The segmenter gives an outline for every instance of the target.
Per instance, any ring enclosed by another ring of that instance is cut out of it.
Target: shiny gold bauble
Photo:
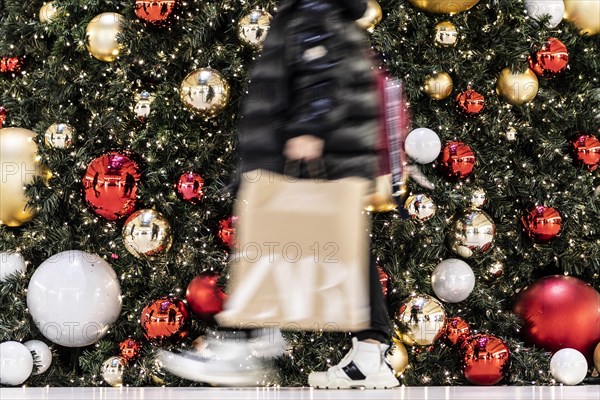
[[[359,26],[364,29],[370,32],[373,32],[375,28],[379,23],[382,19],[382,8],[376,0],[367,0],[367,7],[362,17],[356,21]]]
[[[436,14],[454,14],[468,10],[479,2],[479,0],[408,0],[412,5],[424,11]]]
[[[456,254],[464,258],[472,258],[487,253],[492,249],[495,236],[495,225],[491,217],[482,210],[474,208],[469,208],[454,217],[447,239],[451,250]]]
[[[448,73],[444,72],[437,72],[432,75],[427,76],[424,83],[423,91],[431,98],[435,100],[440,100],[444,99],[449,96],[452,92],[453,88],[453,83],[452,79]]]
[[[115,60],[119,55],[123,47],[118,41],[118,37],[122,32],[122,26],[125,20],[123,16],[117,13],[111,12],[107,12],[98,15],[89,22],[86,29],[86,46],[91,55],[97,59],[102,61],[111,62]]]
[[[41,23],[48,23],[50,22],[59,15],[59,9],[55,7],[55,6],[52,1],[46,3],[40,8],[39,15],[39,19]]]
[[[131,254],[139,258],[151,257],[165,252],[169,250],[173,241],[173,236],[170,224],[166,218],[160,213],[151,209],[143,209],[137,211],[130,215],[123,226],[122,235],[123,241],[126,248]]]
[[[1,169],[0,184],[0,224],[12,227],[19,226],[35,217],[35,210],[26,206],[29,200],[24,191],[26,185],[32,183],[36,176],[43,176],[44,172],[37,155],[37,144],[32,140],[37,134],[29,130],[20,128],[5,128],[0,130],[0,165]]]
[[[406,348],[402,342],[398,339],[395,336],[392,340],[393,342],[389,351],[387,352],[386,357],[387,362],[390,364],[393,370],[396,377],[398,377],[404,372],[408,365],[408,354]]]
[[[179,93],[181,99],[187,108],[198,114],[208,116],[214,116],[224,109],[228,102],[230,95],[230,88],[228,83],[220,72],[211,68],[200,68],[187,75],[182,82]]]
[[[399,324],[398,331],[398,335],[402,342],[410,346],[417,345],[429,345],[433,343],[441,330],[444,328],[446,321],[446,315],[442,304],[436,299],[431,296],[423,294],[417,294],[406,299],[400,307],[396,317]]]
[[[238,36],[243,43],[249,46],[260,48],[268,32],[272,18],[271,14],[265,11],[259,9],[255,9],[240,19],[238,26]]]
[[[527,71],[523,73],[513,73],[510,68],[504,68],[501,72],[497,80],[496,89],[497,94],[505,98],[511,105],[522,105],[531,101],[536,97],[538,90],[538,80],[536,75],[531,69],[527,68]]]
[[[437,209],[436,205],[431,198],[423,194],[414,194],[407,198],[404,204],[404,208],[409,218],[415,220],[423,222],[428,220],[434,216]]]
[[[595,348],[594,354],[593,355],[594,365],[597,371],[600,372],[600,341]]]
[[[121,387],[123,384],[123,374],[125,366],[125,360],[117,356],[113,356],[108,359],[102,364],[101,369],[101,375],[105,381],[105,382],[114,387]]]
[[[46,146],[58,148],[64,148],[71,147],[73,144],[74,137],[76,134],[75,128],[70,125],[62,123],[55,123],[50,126],[46,131],[44,137],[45,142]]]
[[[434,28],[434,44],[441,47],[451,47],[455,46],[458,40],[459,34],[458,30],[454,24],[448,21],[444,21],[437,24]]]
[[[586,34],[591,36],[600,33],[600,0],[564,0],[565,8],[565,19],[573,23],[576,27],[580,29],[580,34],[582,35]]]

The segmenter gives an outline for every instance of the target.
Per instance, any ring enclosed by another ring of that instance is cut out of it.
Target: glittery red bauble
[[[129,338],[121,342],[119,346],[121,354],[120,355],[124,360],[129,361],[139,356],[141,349],[141,344],[137,341],[133,339]]]
[[[156,27],[164,27],[169,25],[172,19],[172,16],[179,2],[178,0],[136,0],[135,5],[135,13],[140,19]]]
[[[459,93],[456,98],[455,103],[456,110],[462,115],[471,117],[479,114],[483,110],[485,102],[484,96],[472,89],[468,89]]]
[[[467,380],[476,385],[493,385],[499,382],[506,377],[508,371],[510,356],[510,352],[507,344],[502,340],[494,336],[485,334],[481,334],[472,336],[465,340],[462,345],[460,350],[463,372]]]
[[[537,243],[545,243],[556,237],[560,233],[563,222],[560,213],[554,208],[541,205],[537,205],[532,207],[525,212],[521,219],[524,228],[529,237]]]
[[[552,275],[543,278],[531,284],[517,295],[513,310],[522,320],[524,325],[521,331],[524,341],[552,352],[565,348],[572,348],[578,350],[591,362],[593,356],[594,348],[600,340],[600,293],[590,285],[575,277],[560,275]]]
[[[133,212],[137,205],[137,195],[141,173],[138,164],[125,154],[116,152],[112,152],[94,159],[88,166],[82,181],[85,200],[95,213],[109,220],[116,220],[127,216]]]
[[[214,315],[222,311],[226,296],[217,282],[220,277],[216,275],[202,275],[194,278],[189,284],[186,291],[186,297],[188,306],[192,312],[196,314],[201,318],[205,320],[211,320]]]
[[[445,144],[440,155],[439,162],[439,167],[444,176],[450,179],[465,179],[471,174],[475,166],[476,160],[475,154],[469,146],[462,142],[449,142]]]
[[[568,66],[569,56],[566,46],[558,39],[551,37],[550,36],[545,43],[531,54],[528,59],[530,67],[537,75],[542,77],[551,78],[562,72]]]
[[[142,310],[141,317],[141,325],[144,335],[147,339],[156,343],[160,343],[166,340],[174,342],[180,341],[188,335],[190,322],[189,313],[184,302],[178,299],[170,298],[164,298],[153,301]]]
[[[463,341],[469,337],[471,332],[469,324],[460,317],[454,317],[449,319],[448,319],[444,327],[440,332],[439,339],[443,341],[447,344],[452,346],[458,344],[460,345]]]
[[[234,242],[235,238],[235,227],[238,217],[232,216],[228,218],[220,221],[219,226],[219,230],[218,235],[222,242],[226,245],[231,248]]]
[[[377,264],[377,269],[379,277],[379,279],[382,289],[384,297],[388,297],[387,296],[389,290],[389,286],[390,280],[389,275],[378,265]]]
[[[7,110],[4,106],[0,106],[0,128],[2,128],[7,116]]]
[[[596,169],[600,163],[600,142],[596,136],[592,135],[580,135],[571,142],[573,148],[575,160],[584,165],[592,171]]]
[[[21,57],[0,57],[0,73],[17,73],[20,71],[25,59]]]
[[[201,200],[204,195],[204,191],[202,190],[204,185],[204,179],[197,173],[190,171],[183,173],[180,177],[176,186],[177,192],[182,199],[189,202],[193,203],[197,203]]]

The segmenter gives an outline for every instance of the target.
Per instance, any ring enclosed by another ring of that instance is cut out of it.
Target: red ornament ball
[[[204,195],[203,186],[204,188],[204,179],[197,173],[190,171],[183,173],[179,178],[178,182],[176,186],[177,192],[182,199],[191,203],[196,204],[200,202]]]
[[[530,68],[539,76],[549,78],[553,78],[554,77],[566,69],[569,59],[568,51],[565,45],[558,39],[551,37],[542,45],[537,47],[528,58]]]
[[[122,341],[119,346],[120,350],[120,355],[125,361],[129,361],[136,358],[140,355],[141,349],[141,344],[137,341],[133,339],[129,338]]]
[[[21,69],[24,63],[24,57],[0,57],[0,73],[7,74],[14,73],[18,73]]]
[[[172,298],[162,298],[153,301],[142,310],[141,317],[141,326],[146,339],[159,344],[167,340],[173,342],[177,342],[183,339],[188,335],[189,331],[190,320],[189,313],[184,302],[178,299]]]
[[[189,284],[186,291],[186,297],[188,306],[190,310],[204,320],[212,320],[212,317],[223,310],[223,305],[226,299],[226,295],[218,284],[219,275],[202,275],[194,278]]]
[[[574,156],[577,162],[586,166],[590,171],[594,171],[600,164],[600,141],[596,136],[589,134],[591,135],[580,135],[571,142],[573,148]]]
[[[5,121],[7,117],[7,110],[4,106],[0,106],[0,128],[2,128]]]
[[[462,142],[449,142],[445,144],[440,155],[439,163],[439,167],[444,176],[449,179],[465,179],[471,174],[475,166],[476,160],[475,154],[469,146]]]
[[[220,221],[219,226],[219,230],[218,235],[220,239],[224,244],[230,248],[232,247],[235,240],[235,228],[238,218],[237,216],[232,216],[228,218]]]
[[[157,27],[165,27],[170,25],[174,11],[178,5],[179,0],[136,0],[135,5],[135,12],[138,18],[151,25]]]
[[[388,297],[387,296],[389,290],[390,280],[389,275],[385,272],[382,267],[378,265],[376,266],[378,273],[379,279],[384,297]]]
[[[562,229],[563,221],[559,212],[554,208],[541,205],[537,205],[527,210],[524,214],[521,219],[524,229],[528,236],[534,241],[538,243],[546,243],[558,236]]]
[[[472,336],[464,341],[460,350],[463,373],[468,381],[476,385],[493,385],[499,382],[506,377],[508,371],[510,356],[510,352],[507,344],[502,340],[494,336],[485,334],[481,334]]]
[[[130,214],[137,208],[137,195],[140,182],[141,174],[139,165],[126,154],[117,152],[111,152],[95,159],[89,164],[82,180],[83,190],[86,202],[96,214],[109,220],[117,220]]]
[[[600,293],[590,285],[575,277],[559,275],[551,275],[543,278],[531,284],[517,295],[513,310],[523,321],[521,333],[526,342],[553,352],[566,348],[572,348],[578,350],[591,362],[593,356],[594,348],[600,340]]]
[[[465,116],[470,117],[476,116],[481,113],[483,109],[485,104],[485,100],[484,96],[472,89],[467,89],[467,90],[460,92],[457,96],[455,100],[455,107],[457,111],[461,114]]]
[[[469,324],[460,317],[454,317],[449,319],[448,319],[443,329],[441,330],[438,338],[450,346],[459,345],[470,336],[471,332]]]

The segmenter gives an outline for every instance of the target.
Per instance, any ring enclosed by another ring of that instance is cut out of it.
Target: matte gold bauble
[[[449,96],[452,92],[453,88],[453,83],[452,79],[448,73],[444,72],[437,72],[432,75],[427,76],[424,83],[423,91],[431,98],[435,100],[440,100],[444,99]]]
[[[86,31],[86,46],[91,55],[97,59],[102,61],[111,62],[115,60],[119,55],[123,47],[118,41],[118,37],[122,32],[122,26],[125,20],[123,16],[117,13],[111,12],[107,12],[98,15],[91,20],[87,26]]]
[[[565,19],[573,23],[576,27],[580,29],[580,34],[582,35],[586,34],[591,36],[600,33],[600,1],[596,0],[564,0],[565,8]]]
[[[179,93],[181,99],[187,108],[201,115],[214,116],[220,112],[227,105],[230,95],[230,88],[228,83],[220,72],[211,68],[200,68],[187,75],[182,82]]]
[[[496,88],[497,94],[505,98],[511,105],[522,105],[531,101],[536,97],[538,90],[538,80],[536,75],[531,69],[527,68],[527,71],[523,73],[513,73],[510,68],[504,68],[501,72],[498,78]]]
[[[479,2],[479,0],[413,0],[409,0],[410,3],[417,8],[430,13],[439,14],[454,14],[468,10]]]
[[[41,23],[47,23],[52,22],[53,19],[57,17],[59,13],[59,9],[52,3],[54,2],[47,2],[40,8],[39,15],[39,19]]]
[[[37,144],[32,140],[37,134],[29,130],[20,128],[5,128],[0,130],[0,157],[1,163],[0,192],[0,225],[5,225],[11,227],[19,226],[35,217],[35,210],[27,206],[28,199],[24,189],[26,185],[32,183],[35,177],[43,175],[43,170],[39,163],[39,159],[37,155]]]
[[[359,26],[369,32],[373,32],[375,28],[379,23],[382,19],[382,8],[376,0],[367,0],[367,6],[366,10],[364,14],[361,18],[356,21]]]

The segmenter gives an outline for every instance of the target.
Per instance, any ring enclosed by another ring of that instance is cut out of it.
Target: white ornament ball
[[[34,359],[34,363],[38,369],[32,374],[38,375],[43,373],[48,370],[52,362],[52,353],[50,349],[47,344],[39,340],[31,340],[24,343],[25,347],[31,352],[35,352]]]
[[[576,349],[569,348],[565,348],[556,352],[552,357],[550,363],[550,370],[553,376],[557,381],[566,385],[576,385],[583,381],[587,373],[588,364],[584,355]]]
[[[456,303],[465,300],[470,294],[474,288],[475,284],[475,277],[473,271],[467,263],[458,259],[451,258],[444,260],[438,264],[432,273],[431,278],[433,291],[440,300],[451,303]]]
[[[104,380],[113,387],[117,387],[122,386],[122,380],[124,368],[124,363],[122,358],[117,356],[113,356],[108,359],[102,364],[101,369],[101,374]]]
[[[420,164],[426,164],[435,160],[441,152],[441,142],[437,133],[430,129],[426,128],[417,128],[410,132],[405,139],[405,149],[406,153],[411,159]]]
[[[536,20],[545,15],[549,15],[550,19],[547,25],[550,28],[555,28],[562,20],[565,12],[565,8],[563,0],[525,0],[525,7],[528,15],[532,18]]]
[[[30,313],[37,327],[46,338],[57,344],[68,347],[83,347],[94,343],[104,336],[120,314],[122,300],[119,281],[112,267],[98,255],[76,250],[59,253],[44,261],[37,269],[31,278],[27,294],[27,304]]]
[[[15,273],[24,273],[26,270],[26,263],[23,257],[20,253],[12,252],[0,252],[0,281],[5,281],[8,276]]]
[[[0,384],[13,386],[20,385],[28,379],[32,372],[33,368],[33,358],[31,352],[22,343],[14,341],[8,341],[0,344]]]

